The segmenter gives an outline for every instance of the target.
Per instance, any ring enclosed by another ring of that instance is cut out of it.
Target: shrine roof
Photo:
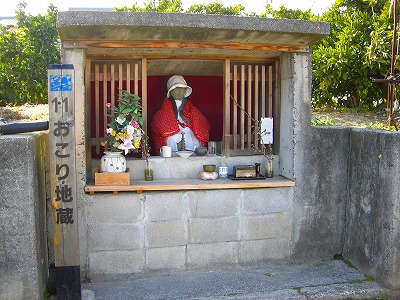
[[[57,25],[61,41],[163,41],[209,43],[254,44],[292,46],[300,46],[307,47],[313,45],[331,32],[329,23],[300,20],[219,15],[172,13],[140,12],[110,12],[88,11],[66,11],[58,13]]]

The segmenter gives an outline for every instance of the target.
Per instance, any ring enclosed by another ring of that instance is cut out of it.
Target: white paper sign
[[[273,144],[273,118],[261,118],[261,143],[264,144]]]

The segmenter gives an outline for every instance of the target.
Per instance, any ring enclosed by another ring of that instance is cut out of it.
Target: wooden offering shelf
[[[280,176],[272,178],[268,178],[264,180],[243,180],[221,179],[211,180],[189,179],[157,179],[153,181],[136,180],[130,181],[130,185],[87,185],[84,190],[92,195],[96,192],[111,192],[114,194],[118,194],[118,192],[130,192],[134,191],[141,194],[144,191],[162,191],[185,190],[206,190],[229,189],[241,189],[262,188],[285,187],[290,187],[295,185],[295,182]]]

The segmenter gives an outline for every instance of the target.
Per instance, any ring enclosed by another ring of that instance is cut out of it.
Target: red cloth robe
[[[156,152],[158,154],[161,147],[167,144],[167,138],[181,132],[178,124],[184,127],[189,127],[193,132],[196,138],[201,142],[202,146],[205,146],[209,139],[210,126],[208,121],[202,114],[198,108],[193,105],[191,101],[187,101],[186,105],[183,108],[183,115],[191,122],[184,124],[178,121],[174,111],[174,107],[171,100],[166,96],[159,110],[155,113],[151,122],[151,127],[153,134],[153,141]]]

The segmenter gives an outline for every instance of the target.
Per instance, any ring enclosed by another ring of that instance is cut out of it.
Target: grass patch
[[[368,275],[365,275],[366,279],[364,280],[367,282],[375,282],[375,279],[372,277]]]
[[[365,282],[364,280],[352,280],[348,283],[351,284],[361,284]]]
[[[382,293],[373,299],[374,300],[390,300],[392,299],[387,293],[383,292]]]
[[[396,131],[395,127],[393,126],[388,125],[390,124],[386,124],[379,122],[370,122],[366,127],[368,128],[381,130]]]
[[[356,269],[356,268],[350,261],[343,259],[342,261],[350,268]]]
[[[25,122],[44,121],[48,121],[49,117],[49,109],[47,104],[43,104],[39,105],[30,105],[14,106],[10,106],[0,107],[0,118],[4,120],[1,121],[6,123],[13,122]]]
[[[328,117],[329,116],[321,117],[317,116],[313,121],[312,119],[311,124],[314,126],[333,126],[333,122],[332,118]]]

